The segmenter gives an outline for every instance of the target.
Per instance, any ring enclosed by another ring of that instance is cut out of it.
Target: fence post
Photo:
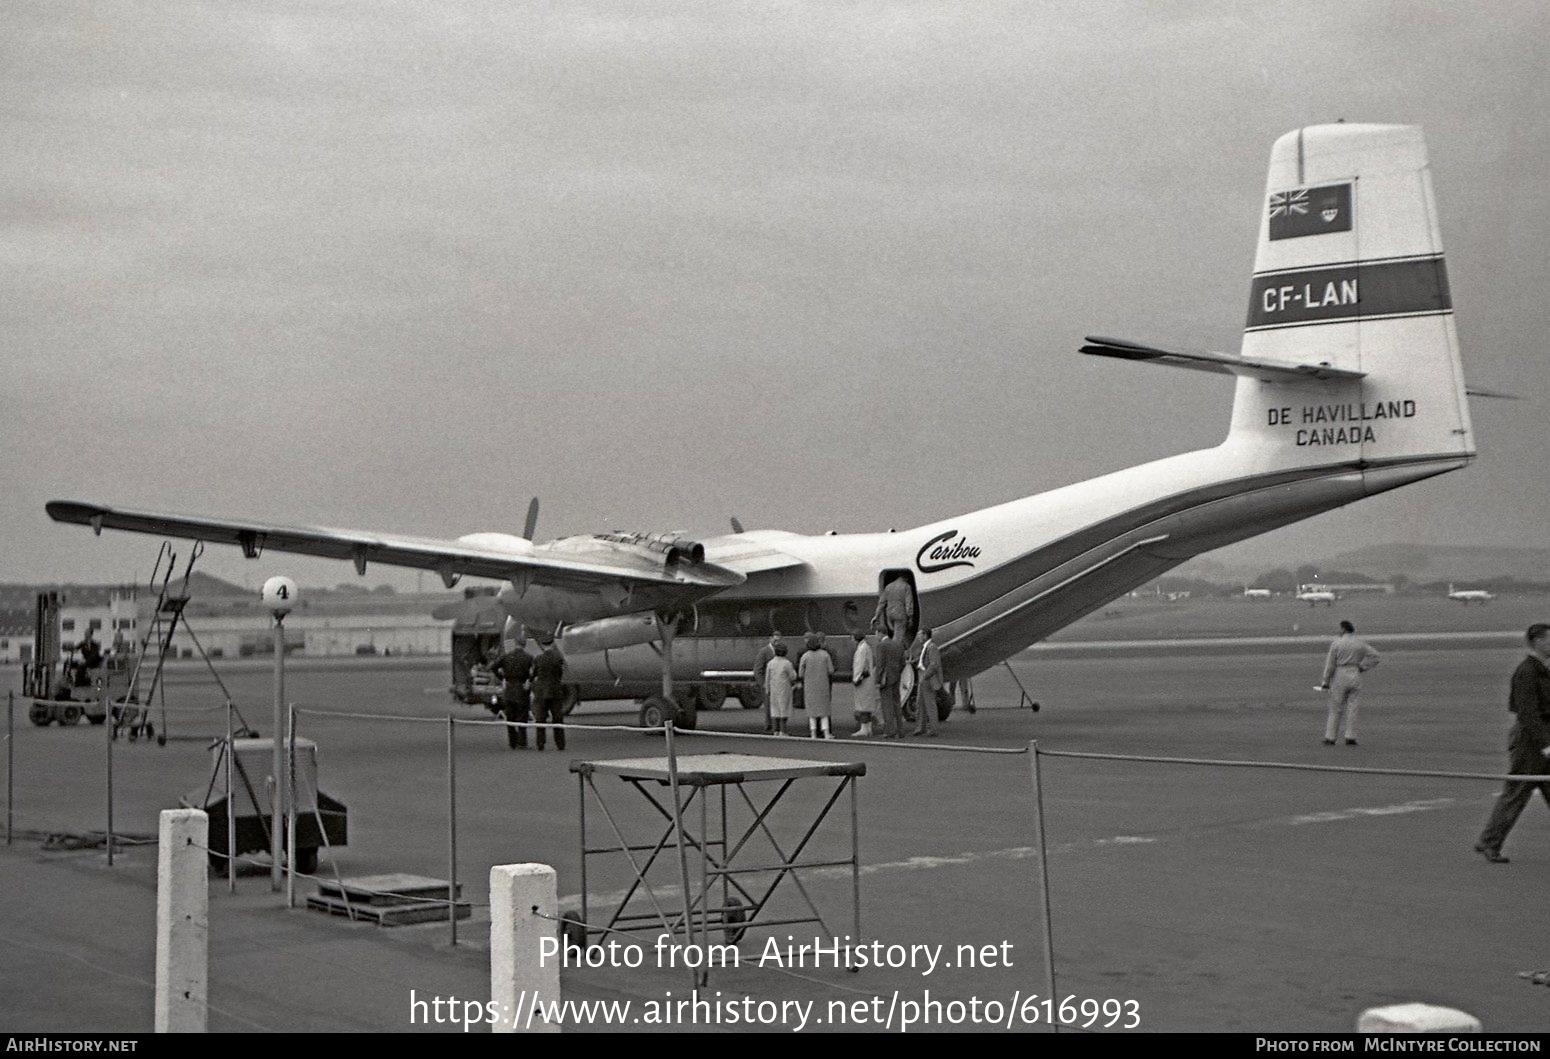
[[[1035,799],[1035,809],[1034,820],[1040,867],[1039,888],[1045,955],[1045,966],[1048,996],[1053,1004],[1058,1005],[1052,933],[1052,920],[1048,864],[1048,848],[1046,836],[1039,761],[1038,743],[1035,739],[1028,744]],[[1052,1020],[1053,1031],[1058,1033],[1060,1028],[1059,1020]]]
[[[690,889],[684,832],[683,809],[678,771],[678,762],[675,744],[675,721],[670,715],[664,722],[664,732],[673,805],[672,823],[675,835],[680,881],[682,889],[684,946],[688,948],[693,945],[692,898]],[[695,986],[699,985],[699,971],[691,969],[691,980]]]
[[[208,815],[199,809],[162,810],[159,827],[157,908],[157,932],[154,1029],[157,1033],[207,1031],[208,902]]]
[[[492,1032],[560,1032],[560,1023],[547,1021],[547,1004],[560,1001],[560,940],[557,936],[557,877],[553,866],[530,863],[492,866],[489,883],[491,908],[490,947],[490,978],[491,1000],[496,1017]],[[545,956],[540,946],[547,940],[555,949]]]
[[[450,943],[455,947],[458,943],[457,910],[457,840],[455,716],[449,713],[447,734],[448,826],[448,877],[447,882]]]
[[[106,837],[107,865],[114,866],[114,830],[113,807],[114,796],[113,779],[113,761],[114,727],[111,721],[111,703],[107,685],[107,677],[101,678],[99,702],[108,715],[103,724],[106,731]]]
[[[235,880],[238,866],[236,848],[236,817],[234,772],[236,767],[233,720],[233,702],[228,698],[226,702],[226,715],[227,729],[225,750],[226,836],[226,859],[225,863],[228,882],[228,892],[234,894],[236,889]]]
[[[13,783],[14,757],[14,692],[8,692],[6,746],[7,750],[6,793],[6,845],[10,846],[12,842],[14,784]]]
[[[288,747],[286,768],[288,788],[286,799],[286,832],[287,855],[286,900],[288,908],[295,908],[295,885],[297,853],[296,818],[296,707],[292,702],[288,707],[286,730]]]

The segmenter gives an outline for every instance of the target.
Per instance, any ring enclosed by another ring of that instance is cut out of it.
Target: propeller
[[[530,502],[527,512],[522,536],[531,542],[534,538],[539,510],[539,498],[535,495]]]

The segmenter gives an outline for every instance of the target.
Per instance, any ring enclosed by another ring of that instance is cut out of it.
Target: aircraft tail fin
[[[1326,377],[1239,373],[1229,444],[1250,445],[1269,466],[1290,468],[1359,461],[1366,468],[1425,466],[1430,474],[1460,466],[1476,454],[1424,138],[1419,127],[1337,124],[1303,128],[1279,138],[1272,151],[1242,350],[1244,361],[1334,368]],[[1417,478],[1415,473],[1387,475],[1368,473],[1370,492]]]

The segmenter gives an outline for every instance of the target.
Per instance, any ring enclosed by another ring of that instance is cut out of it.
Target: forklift
[[[59,591],[43,591],[36,596],[34,658],[23,668],[23,695],[32,699],[28,715],[33,724],[43,726],[56,723],[62,726],[74,726],[84,718],[94,725],[106,723],[103,688],[126,687],[130,658],[116,654],[104,658],[89,629],[78,643],[65,645],[61,639],[59,617],[62,600]]]

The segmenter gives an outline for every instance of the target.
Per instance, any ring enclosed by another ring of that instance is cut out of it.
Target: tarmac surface
[[[1058,997],[1121,1002],[1143,1030],[1349,1031],[1363,1008],[1417,999],[1467,1010],[1493,1032],[1550,1030],[1550,991],[1522,982],[1517,972],[1550,966],[1542,903],[1550,872],[1550,813],[1531,805],[1508,842],[1511,865],[1490,865],[1470,849],[1499,785],[1493,782],[1040,757]],[[1427,641],[1389,644],[1364,693],[1359,747],[1322,747],[1321,645],[1214,644],[1186,655],[1066,648],[1025,654],[1012,664],[1043,710],[1017,709],[1018,689],[1002,669],[977,680],[978,714],[954,713],[938,740],[762,743],[694,736],[684,749],[867,763],[859,799],[863,938],[907,947],[941,945],[947,968],[758,967],[768,937],[812,942],[812,926],[752,929],[741,945],[742,966],[713,970],[708,991],[728,1000],[814,1002],[806,1029],[827,1028],[830,1001],[900,1007],[913,1000],[1018,1002],[1046,992],[1030,756],[953,753],[941,745],[1082,752],[1499,774],[1505,767],[1506,681],[1521,651],[1486,637],[1461,646]],[[658,755],[662,742],[631,731],[571,732],[566,753],[510,752],[498,727],[457,728],[457,874],[476,910],[452,947],[447,923],[385,929],[285,907],[261,867],[211,884],[210,1023],[212,1030],[459,1030],[462,1025],[411,1025],[410,997],[488,998],[486,879],[491,864],[538,860],[557,867],[563,904],[579,892],[576,761]],[[18,706],[14,739],[14,843],[0,852],[0,949],[0,1029],[139,1032],[152,1027],[155,846],[121,848],[110,868],[101,849],[44,850],[43,833],[101,831],[106,814],[104,729],[33,728]],[[404,872],[447,877],[447,714],[485,720],[483,710],[450,704],[442,666],[372,659],[347,665],[292,664],[287,694],[308,709],[383,713],[420,720],[364,721],[304,713],[299,733],[320,743],[320,788],[349,805],[349,845],[331,856],[343,876]],[[171,742],[114,745],[115,831],[153,836],[157,811],[209,782],[209,740],[225,732],[219,692],[193,667],[172,674],[171,712]],[[655,967],[648,933],[644,968],[571,968],[562,976],[567,998],[644,1003],[689,993],[688,973]],[[806,891],[839,934],[851,933],[848,871],[805,871]],[[269,734],[269,672],[247,665],[222,674],[247,721]],[[830,789],[797,784],[771,825],[789,849]],[[653,813],[630,788],[597,781],[623,829],[650,828]],[[808,850],[819,857],[849,855],[848,806],[843,802]],[[702,729],[753,733],[760,718],[735,708],[701,716]],[[589,868],[594,908],[626,883],[624,872]],[[633,714],[586,703],[572,721],[633,724]],[[995,949],[995,966],[961,966],[958,945]],[[801,894],[786,884],[781,908],[798,909]]]

